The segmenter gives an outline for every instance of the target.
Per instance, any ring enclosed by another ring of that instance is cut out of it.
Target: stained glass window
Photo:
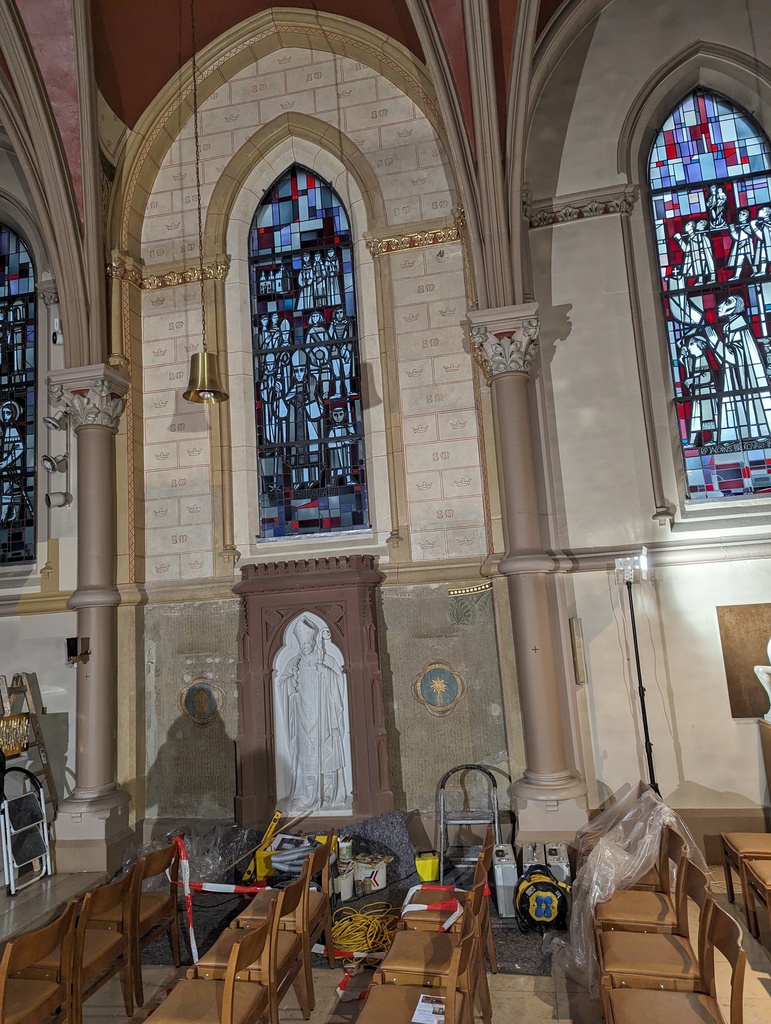
[[[35,466],[36,310],[35,277],[33,264],[28,250],[14,231],[0,224],[0,565],[18,564],[33,561],[35,556]]]
[[[368,526],[364,460],[364,446],[352,246],[348,220],[344,207],[331,187],[314,173],[295,165],[268,190],[252,221],[249,238],[250,283],[258,456],[261,539],[362,528]]]
[[[687,97],[668,118],[654,141],[648,166],[659,269],[675,401],[687,481],[686,497],[691,501],[771,493],[771,246],[771,155],[766,137],[748,114],[721,96],[698,90]]]

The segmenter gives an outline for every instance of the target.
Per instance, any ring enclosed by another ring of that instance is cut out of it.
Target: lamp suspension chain
[[[205,277],[203,251],[203,223],[201,193],[198,79],[197,44],[195,22],[195,0],[190,0],[192,89],[196,195],[200,294],[202,351],[193,353],[191,357],[190,376],[187,389],[183,394],[185,400],[194,403],[216,403],[226,401],[228,396],[219,378],[216,353],[208,353],[206,335],[206,308]]]

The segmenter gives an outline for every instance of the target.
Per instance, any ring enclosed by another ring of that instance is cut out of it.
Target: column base
[[[529,774],[515,782],[512,787],[513,805],[516,809],[517,831],[516,838],[517,844],[533,841],[572,841],[577,830],[588,822],[587,788],[585,782],[568,773],[552,777],[535,777]]]
[[[135,837],[129,822],[130,794],[117,786],[107,792],[92,796],[75,793],[60,803],[55,826],[55,859],[57,872],[69,873],[102,871],[112,875],[122,867],[125,851]]]

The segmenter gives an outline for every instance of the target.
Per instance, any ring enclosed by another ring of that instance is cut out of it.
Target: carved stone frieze
[[[226,280],[230,266],[230,257],[218,255],[213,260],[204,263],[202,269],[199,265],[165,264],[150,268],[138,266],[133,260],[114,252],[107,266],[107,277],[128,281],[142,290],[153,290],[198,282],[202,280]]]
[[[129,384],[128,378],[109,365],[96,365],[63,371],[49,379],[49,396],[53,404],[62,406],[67,413],[74,430],[85,425],[102,426],[117,432],[119,422],[125,408],[125,397]]]
[[[379,256],[408,249],[441,245],[460,240],[465,223],[465,216],[462,206],[452,209],[453,225],[448,225],[438,228],[412,232],[407,234],[385,238],[370,238],[366,243],[368,250],[374,258]]]
[[[500,373],[521,373],[528,374],[538,349],[539,328],[538,307],[536,303],[527,303],[520,306],[491,310],[470,311],[467,323],[472,352],[475,359],[482,369],[488,384]]]
[[[584,192],[534,201],[523,207],[531,228],[536,228],[610,214],[630,213],[639,197],[639,188],[634,185],[624,185],[588,190]]]

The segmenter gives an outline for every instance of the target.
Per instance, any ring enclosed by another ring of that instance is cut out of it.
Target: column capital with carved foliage
[[[469,310],[465,324],[468,330],[473,356],[482,369],[489,385],[495,377],[505,373],[517,373],[528,374],[538,349],[538,341],[540,326],[538,316],[538,304],[533,302],[520,305],[495,309]]]
[[[49,396],[53,404],[63,406],[74,429],[87,425],[103,426],[115,432],[125,408],[125,399],[130,383],[129,378],[114,367],[107,364],[96,364],[90,366],[70,368],[49,374],[48,381]]]

